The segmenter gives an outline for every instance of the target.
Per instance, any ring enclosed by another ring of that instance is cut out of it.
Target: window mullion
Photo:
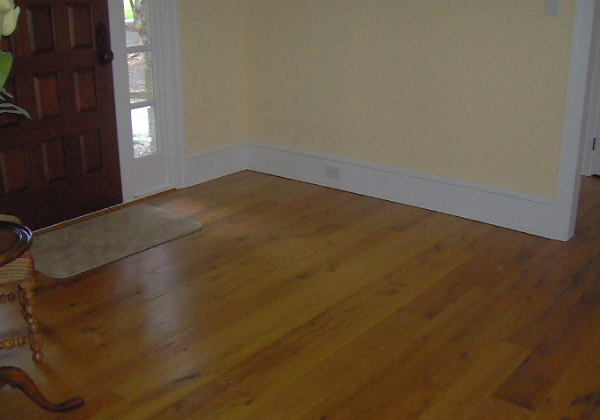
[[[146,107],[150,106],[154,106],[156,105],[156,101],[154,100],[150,100],[152,101],[147,101],[132,103],[131,102],[130,107],[132,110],[134,109]]]
[[[152,52],[153,50],[152,46],[138,46],[134,47],[127,47],[127,53],[130,54],[145,52]]]

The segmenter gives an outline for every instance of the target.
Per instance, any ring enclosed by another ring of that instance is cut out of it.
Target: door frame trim
[[[574,235],[576,222],[582,173],[584,134],[584,120],[590,55],[591,51],[595,0],[577,0],[573,28],[573,34],[564,121],[557,190],[555,205],[554,227],[555,237],[564,240],[568,240]]]
[[[600,3],[596,2],[594,16],[592,44],[591,48],[588,79],[588,88],[585,113],[584,118],[584,140],[583,163],[582,174],[588,177],[592,175],[593,144],[594,132],[600,121]]]
[[[169,0],[155,0],[153,7],[153,28],[157,28],[161,35],[153,38],[160,52],[154,64],[158,71],[160,83],[156,83],[155,88],[159,94],[164,116],[161,120],[169,122],[169,128],[158,127],[167,154],[168,170],[168,181],[171,187],[178,188],[183,187],[183,172],[185,136],[184,130],[181,71],[181,57],[179,33],[179,6],[177,1]],[[129,94],[129,85],[123,3],[119,0],[108,0],[111,46],[115,56],[112,65],[120,165],[123,202],[127,203],[135,199],[133,148],[131,144],[131,128]]]
[[[180,37],[179,28],[180,28],[179,1],[167,0],[157,0],[157,14],[159,18],[155,20],[155,25],[162,37],[154,41],[158,43],[159,59],[156,63],[158,73],[161,77],[161,83],[156,83],[155,87],[163,99],[162,104],[164,120],[163,126],[159,127],[164,143],[167,147],[167,156],[169,176],[171,187],[178,188],[184,188],[183,172],[185,157],[184,111]]]

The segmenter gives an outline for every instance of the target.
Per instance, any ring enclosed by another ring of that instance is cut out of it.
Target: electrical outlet
[[[340,179],[340,167],[326,166],[325,169],[325,176],[328,178],[338,180]]]

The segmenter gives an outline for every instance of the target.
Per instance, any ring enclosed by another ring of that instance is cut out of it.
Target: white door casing
[[[132,142],[131,108],[129,93],[129,72],[127,60],[126,34],[123,4],[123,0],[109,0],[109,8],[111,39],[111,46],[115,56],[113,63],[113,75],[114,83],[123,198],[124,202],[129,202],[136,198],[170,188],[181,188],[183,184],[182,176],[184,140],[182,110],[181,91],[178,2],[170,0],[150,0],[153,63],[156,123],[157,137],[160,143],[159,154],[135,160]]]
[[[590,141],[585,142],[589,144],[591,142],[591,146],[588,145],[587,153],[589,162],[589,172],[585,175],[600,175],[600,96],[600,92],[596,92],[595,102],[596,106],[595,113],[591,115],[591,132],[587,135]]]
[[[592,44],[590,52],[590,57],[588,81],[588,89],[586,101],[586,106],[583,129],[584,131],[584,145],[582,174],[588,176],[596,174],[600,174],[600,2],[595,1],[594,21],[593,28]],[[594,151],[594,138],[598,139]]]

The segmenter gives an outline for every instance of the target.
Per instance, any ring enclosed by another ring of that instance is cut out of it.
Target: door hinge
[[[594,138],[593,141],[593,146],[592,151],[595,151],[597,142],[597,138]]]

